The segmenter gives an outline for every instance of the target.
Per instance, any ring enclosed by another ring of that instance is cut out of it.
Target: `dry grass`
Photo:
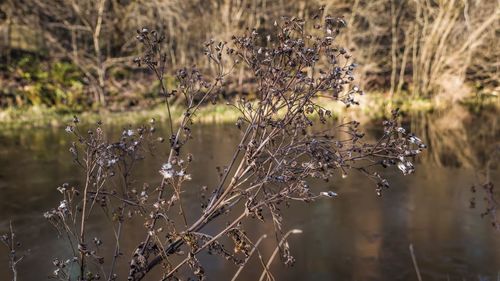
[[[6,1],[1,9],[8,14],[2,25],[12,27],[3,29],[10,39],[16,38],[16,25],[27,25],[38,34],[34,41],[44,43],[39,48],[47,51],[52,58],[60,58],[65,45],[69,60],[74,60],[75,47],[68,32],[87,22],[94,35],[96,28],[93,23],[102,19],[102,25],[97,42],[101,48],[95,47],[96,39],[89,36],[88,47],[83,39],[78,43],[79,57],[100,57],[101,66],[97,63],[95,72],[86,69],[88,76],[97,81],[112,76],[108,73],[112,68],[130,67],[127,58],[139,50],[130,40],[138,27],[148,26],[166,35],[166,50],[168,69],[173,71],[180,66],[194,64],[203,69],[214,67],[204,61],[200,43],[212,39],[230,42],[231,34],[241,33],[247,28],[254,28],[261,33],[267,33],[275,20],[284,15],[295,15],[308,19],[319,6],[324,5],[326,13],[344,17],[348,24],[348,29],[339,39],[339,44],[346,46],[350,49],[360,66],[357,71],[357,83],[367,90],[385,92],[392,96],[422,97],[426,98],[433,97],[444,103],[455,102],[476,93],[486,93],[498,98],[499,88],[498,33],[500,29],[500,0],[372,0],[310,0],[273,1],[263,0],[220,0],[216,1],[184,0],[165,1],[153,0],[127,1],[123,3],[107,1],[101,18],[97,10],[71,17],[74,9],[73,1],[57,1],[53,4],[59,8],[51,12],[64,11],[71,14],[55,15],[55,22],[46,22],[35,15],[48,13],[43,8],[48,2],[36,0]],[[243,68],[239,68],[235,81],[229,81],[236,92],[248,92],[252,90],[243,88],[250,76]],[[6,44],[14,48],[22,47],[22,39]],[[85,1],[77,1],[80,7],[93,6]],[[49,37],[56,40],[49,41],[40,39]],[[79,36],[85,36],[85,31],[78,32]],[[58,33],[54,33],[53,26],[57,27]],[[106,90],[111,86],[101,86]]]

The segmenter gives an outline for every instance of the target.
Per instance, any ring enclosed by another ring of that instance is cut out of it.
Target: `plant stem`
[[[417,263],[416,257],[414,251],[413,244],[410,244],[409,247],[410,253],[411,255],[414,268],[415,269],[418,280],[418,281],[422,281],[422,280],[421,274]]]

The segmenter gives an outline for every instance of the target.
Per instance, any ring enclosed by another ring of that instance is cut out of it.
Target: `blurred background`
[[[360,66],[357,70],[357,83],[366,91],[403,103],[425,103],[427,107],[465,101],[489,99],[498,102],[499,84],[499,62],[500,2],[496,0],[348,0],[221,0],[215,1],[193,0],[78,0],[2,0],[0,6],[0,108],[39,106],[55,108],[62,112],[95,109],[104,105],[111,110],[121,110],[132,107],[139,108],[153,105],[158,97],[158,85],[130,62],[140,51],[135,39],[136,30],[145,27],[157,30],[166,36],[165,50],[167,54],[170,76],[180,67],[194,65],[209,68],[202,51],[202,43],[211,39],[231,42],[231,35],[242,33],[246,28],[256,28],[262,35],[271,27],[275,19],[285,15],[308,18],[324,4],[326,14],[344,17],[348,25],[337,41],[339,45],[347,48]],[[244,69],[238,69],[230,87],[236,93],[251,92],[245,82],[246,74]]]
[[[131,62],[142,51],[135,38],[137,29],[148,27],[166,35],[165,47],[168,64],[166,82],[170,89],[175,83],[175,72],[179,67],[195,65],[210,75],[211,69],[203,54],[203,42],[212,39],[231,42],[231,36],[254,27],[261,35],[271,30],[274,20],[286,15],[307,18],[324,4],[326,14],[343,17],[348,24],[336,42],[349,50],[358,66],[355,81],[367,94],[351,113],[336,107],[335,118],[356,118],[362,122],[368,138],[374,139],[381,134],[381,120],[394,107],[402,108],[402,125],[422,138],[429,148],[417,160],[417,173],[406,178],[396,171],[385,171],[392,188],[381,198],[377,197],[373,183],[361,176],[315,184],[316,188],[337,191],[338,199],[298,205],[285,211],[286,229],[301,228],[304,233],[291,238],[291,249],[298,262],[291,270],[276,262],[272,268],[278,280],[417,280],[408,246],[413,244],[424,280],[500,280],[500,241],[498,201],[500,134],[499,124],[500,0],[239,0],[0,0],[0,233],[7,232],[11,219],[28,254],[20,266],[20,280],[44,280],[51,272],[51,257],[68,255],[68,248],[41,215],[60,202],[56,187],[65,181],[78,186],[80,176],[68,151],[71,140],[64,131],[64,124],[75,113],[87,124],[103,118],[110,136],[118,136],[123,129],[153,117],[160,120],[166,117],[158,82],[148,71]],[[194,130],[195,140],[188,145],[194,156],[192,189],[187,193],[188,207],[199,212],[197,186],[215,184],[217,172],[206,168],[224,165],[230,158],[231,150],[238,142],[239,134],[233,125],[236,117],[219,105],[201,112]],[[245,68],[237,68],[225,87],[224,98],[253,97],[255,86]],[[144,161],[136,174],[138,187],[147,182],[153,186],[159,181],[157,171],[165,155],[160,154]],[[236,267],[223,260],[202,256],[210,280],[222,280],[236,271]],[[142,228],[127,230],[124,251],[128,254],[141,238]],[[0,247],[0,281],[9,279],[7,250]],[[112,242],[112,236],[103,234],[107,220],[93,221],[90,232]],[[250,226],[252,238],[272,229],[272,222]],[[268,257],[275,248],[272,240],[263,242],[263,254]],[[254,280],[261,274],[249,268],[240,280]],[[184,104],[181,98],[173,97],[174,112]],[[482,187],[494,183],[493,193]],[[159,128],[159,134],[167,135],[167,128]]]

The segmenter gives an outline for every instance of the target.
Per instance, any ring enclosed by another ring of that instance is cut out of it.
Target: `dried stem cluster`
[[[85,172],[85,184],[82,189],[64,185],[59,188],[64,197],[59,206],[44,215],[71,243],[73,258],[53,261],[56,268],[53,275],[61,280],[123,280],[125,276],[117,277],[116,264],[121,261],[129,264],[128,280],[141,280],[154,269],[162,265],[162,280],[179,280],[188,267],[191,275],[203,280],[207,275],[197,256],[202,251],[222,256],[240,266],[244,266],[258,246],[246,233],[243,222],[249,220],[272,220],[281,259],[286,265],[294,262],[287,240],[288,234],[301,232],[297,230],[284,234],[282,209],[292,201],[311,202],[317,199],[336,197],[336,192],[315,189],[308,183],[315,178],[325,180],[357,173],[365,175],[374,181],[379,196],[390,184],[376,171],[378,167],[396,166],[405,174],[413,173],[414,167],[410,160],[426,147],[418,138],[398,125],[396,109],[392,119],[384,122],[384,133],[375,143],[366,142],[357,121],[333,123],[331,113],[316,102],[319,96],[350,106],[357,104],[356,97],[362,93],[359,87],[351,85],[356,64],[352,63],[349,51],[337,45],[336,38],[347,24],[343,19],[325,15],[320,11],[309,20],[285,17],[275,22],[272,31],[262,35],[256,30],[248,30],[241,35],[232,37],[232,43],[208,41],[204,46],[204,52],[215,74],[209,79],[196,67],[177,70],[177,88],[169,92],[163,84],[167,58],[161,48],[163,37],[147,28],[138,31],[137,39],[144,45],[145,53],[134,62],[147,66],[158,77],[164,97],[182,95],[187,106],[180,122],[169,121],[170,132],[168,157],[160,168],[161,184],[151,189],[147,184],[140,190],[135,189],[130,177],[135,165],[160,139],[154,137],[154,122],[140,128],[125,130],[118,141],[108,141],[100,126],[85,132],[80,131],[77,118],[66,130],[77,138],[71,149],[76,162]],[[184,145],[192,138],[191,128],[198,109],[209,101],[217,102],[229,78],[237,67],[245,67],[251,74],[256,86],[256,98],[252,100],[241,98],[227,103],[236,109],[242,114],[236,124],[242,134],[230,161],[221,171],[218,183],[207,190],[212,191],[202,203],[203,208],[200,214],[185,214],[183,191],[186,181],[203,175],[189,175],[189,165],[196,156],[185,150]],[[102,242],[98,237],[90,241],[85,230],[92,213],[98,205],[112,219],[116,245],[111,264],[103,266],[106,259],[98,250]],[[132,217],[140,214],[146,216],[144,237],[128,261],[121,255],[120,242],[123,226]],[[262,279],[274,279],[265,263],[261,262],[263,269]],[[213,235],[205,232],[208,223],[219,229]],[[231,221],[227,224],[216,223],[223,216]],[[78,276],[70,269],[75,266],[80,267]],[[269,260],[269,265],[279,252],[275,252]],[[229,252],[228,241],[235,250]]]
[[[4,235],[0,236],[0,240],[9,250],[9,268],[12,273],[12,281],[18,281],[18,269],[17,267],[19,262],[21,262],[24,258],[23,254],[19,255],[19,250],[21,243],[16,240],[16,235],[12,226],[12,222],[10,222],[9,227],[9,233]]]

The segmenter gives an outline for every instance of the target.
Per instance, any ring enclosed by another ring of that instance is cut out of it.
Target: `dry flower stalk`
[[[179,69],[177,73],[177,88],[169,92],[163,84],[166,62],[161,46],[164,38],[156,32],[144,28],[138,31],[137,39],[144,45],[144,55],[135,59],[136,64],[146,65],[157,77],[168,106],[169,98],[178,95],[183,95],[186,108],[182,118],[178,123],[169,120],[170,136],[168,157],[159,169],[161,183],[156,188],[145,185],[142,190],[136,190],[132,184],[131,173],[138,162],[162,138],[155,138],[155,121],[136,129],[126,128],[118,140],[109,142],[100,125],[84,133],[80,130],[77,117],[65,130],[76,138],[70,150],[76,163],[85,171],[85,186],[80,189],[66,184],[58,188],[63,197],[58,207],[46,213],[45,217],[69,240],[74,257],[54,261],[54,278],[61,280],[123,280],[125,276],[118,276],[116,265],[120,262],[129,264],[128,280],[141,280],[161,264],[163,269],[163,280],[177,280],[184,277],[181,269],[191,268],[190,275],[202,280],[206,277],[206,272],[196,255],[203,251],[219,255],[240,266],[244,266],[257,246],[246,234],[242,222],[246,220],[269,220],[273,222],[281,260],[286,264],[294,263],[287,239],[289,232],[283,233],[282,224],[284,219],[282,209],[292,201],[311,202],[321,198],[332,198],[338,195],[333,191],[316,190],[307,183],[314,178],[328,180],[335,177],[346,177],[353,173],[361,173],[374,181],[379,195],[390,185],[374,168],[396,166],[406,175],[415,171],[411,160],[425,148],[421,140],[398,125],[396,109],[391,120],[384,121],[384,133],[376,143],[365,142],[357,121],[333,123],[332,113],[317,103],[317,98],[322,97],[343,103],[348,107],[357,104],[356,97],[362,93],[358,86],[351,85],[355,67],[349,51],[336,44],[336,38],[347,23],[343,19],[325,15],[321,9],[311,20],[282,17],[266,35],[253,29],[233,38],[231,43],[210,41],[205,44],[205,54],[213,69],[211,78],[206,78],[197,67]],[[197,111],[202,105],[220,100],[225,84],[237,66],[246,68],[252,73],[256,96],[253,100],[242,98],[226,102],[241,113],[236,125],[241,132],[241,138],[230,161],[222,171],[218,184],[209,189],[212,193],[203,204],[204,208],[195,221],[189,221],[183,203],[183,184],[198,175],[189,174],[189,166],[194,157],[183,146],[192,138],[191,129]],[[109,257],[100,254],[99,249],[103,242],[97,237],[90,239],[85,231],[90,216],[98,205],[114,221],[113,229],[116,239],[110,265],[105,263]],[[120,242],[124,223],[137,214],[145,215],[145,235],[128,262],[121,253]],[[230,215],[233,219],[227,224],[221,224],[217,235],[204,234],[205,225],[217,223],[218,218]],[[184,256],[180,262],[174,263],[169,257],[174,254]],[[272,278],[267,266],[263,263],[263,277]],[[70,269],[76,265],[79,269],[79,275],[75,276]]]

